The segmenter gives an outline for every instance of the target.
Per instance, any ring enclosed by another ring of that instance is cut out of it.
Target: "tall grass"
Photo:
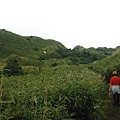
[[[9,103],[3,103],[2,106],[0,117],[0,119],[5,120],[13,120],[13,119],[17,120],[21,119],[26,120],[61,120],[66,119],[93,120],[101,120],[103,115],[104,106],[104,102],[103,99],[106,93],[105,90],[105,85],[97,76],[94,72],[92,72],[83,66],[77,66],[60,65],[62,66],[58,66],[51,68],[45,69],[45,72],[39,73],[29,74],[21,76],[15,76],[7,77],[3,76],[2,81],[3,79],[2,88],[2,96],[1,100],[4,101],[13,101]]]

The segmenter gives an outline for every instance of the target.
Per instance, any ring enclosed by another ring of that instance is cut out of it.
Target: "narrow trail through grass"
[[[108,98],[107,109],[105,117],[105,120],[120,120],[120,106],[113,105],[113,100],[112,96],[109,96]]]

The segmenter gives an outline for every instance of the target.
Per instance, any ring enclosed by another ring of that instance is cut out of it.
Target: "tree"
[[[15,58],[12,59],[8,61],[6,66],[4,68],[4,74],[9,76],[14,75],[12,76],[18,75],[22,75],[23,73],[23,71],[21,67]]]

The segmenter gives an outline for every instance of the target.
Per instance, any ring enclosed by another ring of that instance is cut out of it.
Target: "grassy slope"
[[[50,53],[53,53],[49,56],[56,54],[55,52],[58,47],[58,46],[62,48],[66,49],[64,45],[57,41],[53,40],[46,40],[39,37],[31,36],[21,36],[5,30],[3,29],[1,30],[0,31],[0,54],[1,58],[3,58],[7,57],[12,54],[16,54],[20,56],[26,57],[34,59],[38,58],[39,55],[42,54],[43,50],[45,50]],[[111,55],[112,52],[117,51],[115,50],[120,48],[118,47],[115,49],[103,47],[100,47],[96,49],[91,47],[92,48],[85,49],[85,48],[80,46],[76,46],[73,50],[77,51],[81,53],[80,56],[82,55],[82,57],[93,57],[90,59],[94,59],[96,58],[101,59],[109,55]],[[71,52],[72,54],[72,51]]]
[[[80,115],[84,117],[88,116],[87,117],[92,114],[97,117],[101,117],[101,115],[99,110],[104,108],[100,105],[104,102],[100,100],[104,98],[103,94],[105,94],[104,89],[104,84],[100,79],[96,77],[99,74],[96,74],[88,69],[85,65],[73,66],[67,65],[62,64],[64,65],[59,65],[55,67],[44,66],[42,69],[41,73],[38,73],[35,69],[35,72],[32,68],[33,72],[27,74],[29,75],[19,76],[13,76],[9,78],[5,77],[2,78],[3,82],[2,93],[3,91],[2,99],[5,100],[14,100],[14,105],[10,104],[6,104],[4,103],[2,107],[3,112],[1,117],[7,116],[5,117],[7,118],[11,117],[15,118],[20,116],[24,116],[30,118],[30,116],[28,116],[29,110],[31,113],[32,117],[34,117],[34,102],[38,103],[37,104],[36,113],[37,120],[43,115],[39,112],[42,111],[45,113],[45,118],[56,119],[60,120],[65,118],[67,114],[67,110],[65,109],[68,109],[71,114],[72,116],[72,112],[76,114],[77,116],[77,113],[82,114],[82,111],[84,114],[84,109],[86,108],[87,109],[91,112],[94,108],[94,107],[98,107],[99,109],[94,110],[93,112],[88,114],[85,111],[85,115]],[[103,92],[100,93],[101,89]],[[7,109],[3,108],[6,106]],[[78,109],[78,111],[77,111],[74,109]],[[71,111],[69,110],[73,110],[75,111]],[[7,82],[10,81],[12,82]],[[40,113],[40,117],[39,116]]]
[[[111,77],[113,71],[116,70],[118,71],[118,75],[120,76],[120,50],[117,50],[117,51],[112,54],[112,55],[105,58],[99,61],[97,61],[88,65],[89,69],[93,70],[93,71],[98,73],[102,75],[107,75],[108,78]]]
[[[24,56],[30,58],[36,58],[36,56],[38,57],[41,52],[45,49],[48,49],[49,45],[51,47],[53,47],[53,49],[56,49],[57,46],[59,46],[63,48],[66,48],[62,44],[54,40],[45,40],[41,38],[33,36],[28,37],[24,37],[13,33],[5,30],[0,30],[0,54],[1,58],[4,58],[12,54],[16,54],[20,56]]]
[[[57,90],[54,85],[58,86],[58,90],[60,87],[61,89],[69,84],[72,85],[74,85],[69,82],[78,81],[83,80],[84,82],[88,82],[88,84],[87,86],[93,87],[95,90],[99,88],[94,88],[94,86],[92,84],[95,82],[93,81],[94,79],[97,86],[98,87],[96,80],[97,80],[96,76],[97,76],[100,74],[111,74],[111,72],[115,69],[117,69],[119,73],[120,72],[119,69],[120,61],[119,63],[120,57],[120,52],[119,50],[112,55],[102,60],[94,62],[94,63],[88,65],[72,66],[66,65],[67,63],[66,59],[62,61],[63,63],[61,66],[61,61],[58,61],[58,66],[54,67],[50,67],[52,63],[57,62],[56,60],[51,60],[51,62],[49,65],[49,61],[46,61],[47,69],[46,66],[43,66],[42,71],[38,77],[35,75],[28,77],[25,76],[25,79],[24,76],[22,80],[22,76],[13,78],[10,80],[14,79],[19,81],[16,81],[21,85],[15,90],[19,92],[23,92],[25,91],[21,91],[20,87],[24,85],[22,82],[23,79],[25,83],[29,81],[34,83],[29,85],[32,85],[30,90],[34,93],[34,91],[32,91],[33,84],[34,84],[37,89],[39,89],[39,87],[36,82],[35,84],[33,81],[34,79],[37,83],[37,80],[42,81],[42,79],[47,80],[47,82],[45,81],[46,84],[45,89],[49,90],[49,87],[54,90],[54,88],[57,92]],[[107,112],[106,110],[104,116],[105,120],[111,120],[114,118],[117,120],[119,120],[119,111],[120,109],[118,107],[117,109],[112,106],[111,99],[108,98],[108,103]],[[10,94],[8,97],[6,92],[2,95],[6,98],[6,96],[9,98],[13,97],[14,94],[12,93],[18,94],[18,98],[19,96],[19,94],[14,91],[12,87],[6,89],[10,89],[13,91]],[[37,39],[35,36],[35,41],[33,36],[31,39],[30,37],[31,45],[33,41],[34,44]],[[26,95],[20,97],[24,97],[16,100],[21,101],[19,100],[24,98],[26,102],[28,102],[27,101],[25,96],[27,96],[25,93],[22,94]],[[26,42],[25,44],[29,44],[28,37],[26,38],[27,37],[24,38]],[[28,90],[29,93],[29,87],[28,89],[29,83],[26,89]],[[15,84],[16,87],[16,84],[14,82],[10,84]],[[30,99],[32,96],[33,95],[29,95]],[[46,73],[46,76],[44,76],[44,73]],[[4,87],[8,84],[3,83],[5,84]],[[32,104],[33,100],[31,100],[31,102]],[[19,36],[17,36],[18,37],[17,41],[19,38]],[[7,79],[9,78],[5,78],[3,79]],[[101,85],[101,81],[99,84]],[[116,114],[116,110],[118,110],[117,112]],[[36,43],[35,48],[37,45]],[[104,99],[104,96],[100,96],[103,97]],[[28,49],[27,46],[26,49]],[[12,43],[11,46],[13,45]],[[89,69],[86,68],[88,67]],[[62,83],[64,82],[65,84]],[[16,38],[16,34],[15,36]],[[21,44],[23,44],[22,42]],[[22,49],[21,47],[20,49]],[[20,78],[20,82],[19,80]],[[7,88],[3,88],[5,89]],[[15,114],[17,114],[16,112]],[[21,36],[20,37],[21,39]],[[43,49],[44,51],[44,48]],[[34,70],[33,71],[34,73]],[[89,81],[86,81],[87,80]],[[24,90],[24,87],[23,88]],[[39,95],[39,92],[38,93]]]

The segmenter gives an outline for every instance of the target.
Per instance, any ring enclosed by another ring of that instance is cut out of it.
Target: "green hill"
[[[119,76],[120,76],[120,50],[115,51],[117,52],[112,53],[112,55],[107,57],[103,59],[92,63],[88,65],[89,69],[95,72],[96,73],[98,73],[105,77],[104,81],[105,79],[108,83],[110,78],[112,75],[112,73],[115,69],[117,71]]]
[[[56,41],[52,40],[45,40],[41,38],[33,36],[27,37],[21,36],[5,30],[0,30],[0,93],[0,119],[3,120],[49,120],[99,120],[112,120],[114,117],[119,119],[120,109],[115,107],[111,106],[111,98],[108,98],[108,84],[104,83],[101,77],[105,76],[104,80],[108,81],[111,75],[113,70],[117,70],[120,76],[120,48],[119,46],[114,49],[110,48],[90,48],[86,49],[83,47],[78,46],[76,49],[76,46],[73,50],[65,48],[62,44]],[[12,73],[16,73],[16,70],[22,70],[17,68],[22,68],[24,74],[14,75],[10,77],[4,74],[4,70],[11,71],[11,67],[13,69]],[[115,113],[116,117],[108,113]],[[7,62],[4,60],[8,61],[7,68],[5,67]],[[42,53],[44,56],[48,58],[42,58]],[[48,52],[45,54],[42,52],[44,51]],[[20,62],[20,67],[17,62]],[[37,64],[35,65],[36,60]],[[13,58],[17,58],[16,60]]]
[[[17,55],[18,57],[22,57],[22,61],[26,61],[27,63],[27,59],[29,61],[35,62],[32,60],[39,60],[37,59],[43,60],[45,59],[45,55],[44,55],[43,51],[46,51],[46,59],[63,59],[65,58],[71,61],[72,64],[77,64],[75,65],[82,64],[86,64],[91,63],[97,60],[100,60],[108,56],[112,55],[113,52],[120,49],[120,45],[115,48],[110,48],[102,47],[96,48],[92,47],[88,48],[87,49],[79,45],[77,46],[73,49],[67,49],[63,44],[59,42],[54,40],[48,39],[47,40],[39,37],[33,36],[21,36],[11,32],[4,29],[1,29],[0,32],[0,59],[8,59],[8,57],[12,55],[12,56]]]
[[[79,46],[76,46],[73,50],[83,53],[91,54],[95,56],[93,57],[98,56],[99,58],[103,58],[109,55],[110,55],[118,49],[120,48],[118,47],[114,48],[116,49],[112,48],[100,47],[96,48],[92,47],[88,48],[84,48],[84,47],[77,45]]]
[[[50,52],[52,52],[49,50],[53,50],[57,49],[58,46],[65,49],[64,45],[61,44],[61,43],[54,40],[48,39],[50,40],[46,40],[39,37],[31,36],[26,37],[15,34],[11,32],[7,31],[3,29],[1,30],[0,31],[0,54],[1,58],[4,58],[10,56],[11,54],[15,54],[20,56],[27,57],[33,59],[39,58],[37,57],[44,51],[42,50],[46,50]]]

